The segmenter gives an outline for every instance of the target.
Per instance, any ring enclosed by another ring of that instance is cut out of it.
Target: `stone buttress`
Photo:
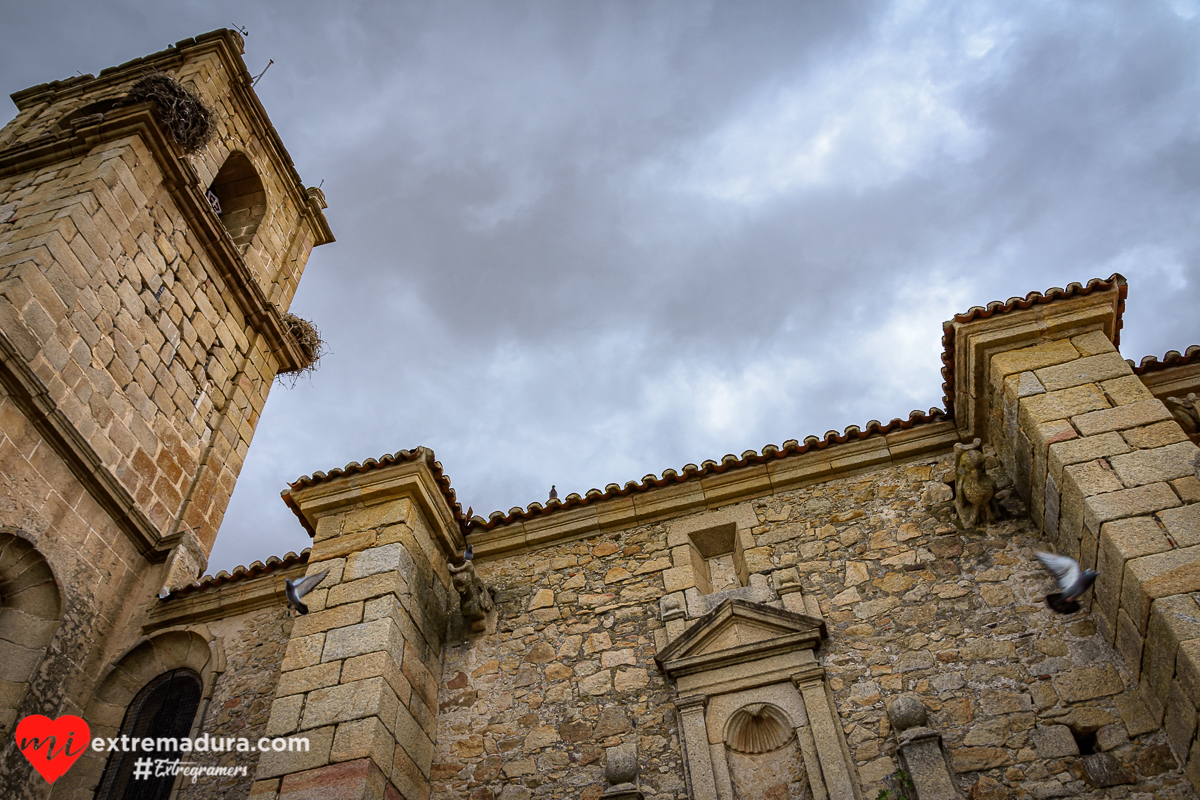
[[[295,620],[272,709],[267,736],[307,736],[311,748],[308,753],[263,755],[252,797],[313,797],[315,792],[338,792],[335,797],[428,799],[443,648],[449,610],[458,601],[447,565],[463,548],[462,534],[430,468],[432,453],[420,448],[407,460],[332,479],[302,481],[293,485],[287,500],[315,532],[307,575],[329,572],[322,584],[306,598],[311,612]]]
[[[1197,739],[1197,709],[1200,704],[1200,610],[1193,593],[1200,591],[1200,488],[1197,448],[1161,399],[1156,398],[1116,349],[1126,289],[1125,279],[1118,275],[1076,289],[1067,299],[993,315],[962,315],[946,325],[955,350],[955,407],[962,438],[981,437],[992,443],[1053,549],[1099,571],[1091,613],[1101,633],[1125,661],[1156,724],[1164,725],[1173,747],[1185,762],[1191,783],[1200,788],[1200,743]]]

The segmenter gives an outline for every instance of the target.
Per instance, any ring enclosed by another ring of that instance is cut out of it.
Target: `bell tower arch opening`
[[[240,252],[244,254],[252,242],[267,209],[267,198],[264,185],[249,157],[241,151],[233,151],[228,156],[214,180],[209,190],[217,199],[218,204],[214,206],[223,224]]]

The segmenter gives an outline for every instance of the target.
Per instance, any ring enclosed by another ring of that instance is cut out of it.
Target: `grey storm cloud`
[[[544,500],[552,482],[563,495],[765,445],[941,405],[940,323],[968,307],[1120,271],[1131,283],[1121,350],[1134,360],[1200,342],[1200,1],[1146,2],[978,2],[246,3],[10,3],[0,35],[0,69],[8,91],[113,65],[214,27],[245,26],[248,68],[255,74],[275,60],[256,88],[306,182],[323,185],[337,242],[314,252],[293,308],[319,325],[332,350],[313,377],[272,391],[211,561],[213,571],[307,546],[308,538],[277,495],[295,477],[421,444],[434,448],[464,504],[483,512]]]

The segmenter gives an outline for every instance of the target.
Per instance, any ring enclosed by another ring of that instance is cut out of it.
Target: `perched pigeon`
[[[464,554],[463,558],[463,562],[465,563],[473,560],[473,547],[471,544],[467,544]]]
[[[290,579],[285,579],[285,592],[289,605],[302,615],[309,613],[307,606],[300,600],[319,585],[328,574],[328,569],[315,575],[309,576],[294,584]]]
[[[549,493],[549,499],[552,500],[559,499],[555,484],[554,486],[553,484]]]
[[[1088,589],[1100,574],[1093,569],[1081,570],[1078,562],[1066,556],[1037,551],[1035,555],[1047,569],[1057,578],[1061,593],[1053,593],[1046,596],[1046,603],[1053,610],[1061,614],[1070,614],[1080,610],[1078,600]]]

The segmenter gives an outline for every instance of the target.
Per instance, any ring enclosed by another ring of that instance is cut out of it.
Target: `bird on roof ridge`
[[[556,490],[556,486],[553,484],[549,493],[549,499],[554,500],[558,499],[558,494]]]

